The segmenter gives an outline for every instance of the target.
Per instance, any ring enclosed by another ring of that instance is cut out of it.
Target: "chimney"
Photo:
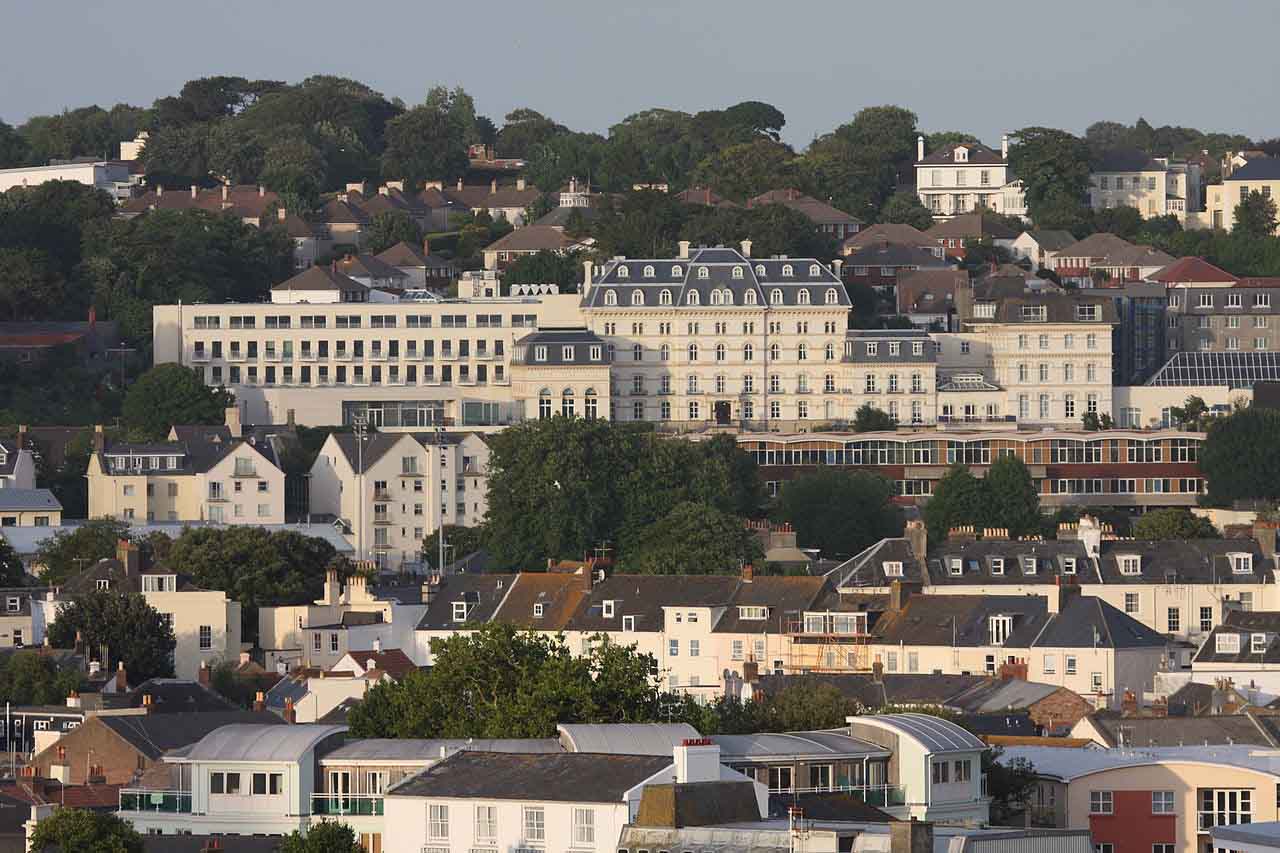
[[[842,275],[843,260],[839,258],[832,260],[831,268],[834,275],[839,279]]]
[[[1098,519],[1092,516],[1085,515],[1080,517],[1077,526],[1077,538],[1083,545],[1088,556],[1092,559],[1098,559],[1100,555],[1100,547],[1102,536],[1102,526]]]
[[[283,718],[287,724],[292,724],[296,723],[296,712],[292,698],[286,698],[283,714]]]
[[[287,211],[285,207],[281,206],[277,208],[277,217],[278,221],[283,222],[287,219]]]
[[[592,260],[586,260],[582,262],[583,264],[584,276],[581,290],[584,299],[588,293],[592,283],[594,271],[594,266]]]
[[[462,191],[464,187],[463,180],[460,176],[456,183],[456,191]]]
[[[156,185],[156,196],[159,197],[163,195],[164,190],[163,185]]]
[[[754,579],[754,566],[750,563],[746,563],[742,566],[741,573],[741,580],[745,583],[752,583]]]
[[[1252,530],[1253,537],[1258,544],[1264,556],[1270,558],[1276,554],[1277,538],[1277,523],[1258,520],[1255,520]]]
[[[198,683],[208,688],[210,684],[210,670],[206,661],[201,661],[199,670],[198,671]]]
[[[710,738],[686,738],[677,746],[672,749],[676,771],[675,783],[682,784],[719,781],[721,772],[720,763],[720,749]]]
[[[152,694],[146,692],[142,697],[142,707],[145,714],[152,714],[155,710],[154,700]]]
[[[221,200],[224,202],[228,201],[229,191],[227,184],[223,183],[221,186]]]
[[[373,651],[376,653],[381,653],[382,649],[382,643],[380,638],[375,638],[373,642]]]
[[[191,185],[190,190],[191,198],[195,200],[198,196],[198,185]]]
[[[921,821],[912,818],[907,821],[894,821],[889,824],[890,834],[890,853],[931,853],[934,849],[934,839],[933,822]]]
[[[901,612],[906,606],[913,594],[921,593],[921,586],[918,582],[895,580],[891,583],[889,599],[889,612]]]
[[[922,520],[914,519],[906,523],[905,536],[910,544],[913,557],[923,566],[926,559],[928,539],[926,527]]]
[[[115,676],[115,680],[116,692],[121,693],[126,692],[128,688],[127,681],[127,673],[125,667],[124,662],[120,660]]]
[[[1008,160],[1009,138],[1007,134],[1003,134],[1001,140],[1001,155],[1003,160]]]
[[[94,426],[93,445],[94,452],[101,453],[105,451],[105,435],[103,426],[100,424]]]
[[[1132,717],[1137,716],[1139,708],[1137,698],[1133,691],[1126,688],[1122,696],[1121,707],[1122,716],[1127,717]]]
[[[873,682],[882,683],[884,671],[884,666],[883,662],[879,660],[875,660],[872,665]]]
[[[265,197],[265,186],[259,184],[258,189],[258,194],[260,198]]]
[[[998,677],[1003,680],[1018,680],[1025,681],[1029,680],[1029,667],[1026,659],[1018,659],[1015,661],[1002,663],[999,669]]]
[[[239,438],[243,436],[243,428],[240,411],[238,405],[228,406],[224,411],[224,423],[233,438]]]
[[[422,584],[421,591],[423,604],[430,604],[435,598],[441,586],[441,577],[437,574],[433,574]]]
[[[1007,541],[1010,539],[1008,529],[1004,528],[984,528],[982,537],[984,540],[1001,541]]]
[[[496,178],[491,180],[490,194],[496,194],[498,189],[498,182]]]
[[[752,241],[749,239],[745,239],[741,241],[741,254],[745,257],[750,258],[751,256]]]
[[[684,259],[689,259],[690,241],[684,240],[678,241],[679,251],[678,257]]]
[[[122,539],[117,542],[116,559],[121,563],[125,576],[134,576],[140,572],[140,555],[138,546],[130,541]]]
[[[1078,583],[1064,582],[1060,575],[1055,589],[1056,594],[1049,594],[1048,599],[1049,612],[1054,614],[1061,613],[1073,599],[1078,598],[1082,592]]]
[[[917,161],[923,160],[925,156],[925,140],[923,135],[918,135],[917,140]]]
[[[265,692],[260,690],[255,693],[252,708],[254,712],[261,712],[265,710]]]
[[[527,185],[525,177],[521,176],[517,178],[517,191],[524,191]]]
[[[66,707],[75,709],[82,708],[82,703],[81,698],[78,692],[73,690],[68,695],[66,701]]]
[[[424,257],[430,257],[430,244],[429,239],[424,237],[422,245],[422,249]]]
[[[18,428],[16,439],[16,449],[19,451],[26,449],[28,427],[24,424],[20,424]],[[91,310],[91,324],[92,322],[92,308]]]
[[[324,603],[331,605],[339,603],[340,586],[337,569],[333,568],[329,568],[326,572],[323,590]]]
[[[748,660],[743,663],[743,682],[751,684],[759,682],[759,662],[754,660]]]
[[[286,424],[289,429],[292,430],[296,429],[296,420],[295,409],[290,408],[286,410]]]

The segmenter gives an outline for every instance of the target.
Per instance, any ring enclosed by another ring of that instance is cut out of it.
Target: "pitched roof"
[[[0,488],[0,511],[37,511],[41,510],[62,511],[62,505],[49,489],[30,489]]]
[[[427,263],[427,257],[419,246],[411,246],[402,240],[394,245],[375,256],[378,260],[395,267],[425,267]]]
[[[426,604],[426,609],[417,626],[418,630],[452,630],[462,623],[480,624],[490,620],[518,577],[513,574],[467,574],[445,574]],[[455,607],[457,603],[465,604],[465,617],[461,620],[454,620]]]
[[[139,708],[144,706],[144,697],[149,695],[151,714],[212,712],[237,710],[233,704],[219,694],[195,681],[183,679],[153,678],[138,685],[125,695],[119,707]]]
[[[1089,715],[1086,719],[1095,729],[1106,747],[1165,747],[1191,745],[1252,744],[1265,747],[1280,747],[1280,731],[1275,717],[1245,713],[1229,715],[1150,717],[1122,717],[1113,712],[1100,712]]]
[[[556,630],[565,628],[581,602],[589,594],[590,574],[586,578],[576,573],[547,572],[543,573],[524,572],[518,576],[494,616],[494,620],[519,627],[543,630]]]
[[[880,242],[865,245],[849,254],[845,260],[850,267],[896,267],[941,268],[948,266],[949,262],[937,256],[932,252],[914,245],[899,243]]]
[[[672,765],[672,756],[640,756],[581,753],[517,754],[463,750],[388,789],[387,796],[467,798],[569,802],[619,803],[626,792]]]
[[[676,194],[675,197],[680,201],[687,204],[715,207],[725,207],[736,208],[740,206],[722,197],[708,187],[691,187]]]
[[[997,151],[975,141],[970,141],[946,146],[935,151],[916,161],[919,164],[949,165],[953,164],[968,165],[1002,165],[1006,162]],[[955,153],[958,148],[968,149],[966,159],[962,160],[956,160]]]
[[[1115,253],[1128,249],[1133,248],[1133,244],[1113,234],[1104,232],[1098,232],[1060,249],[1057,254],[1061,258],[1105,258]]]
[[[1009,240],[1016,239],[1018,232],[981,212],[975,212],[956,216],[948,220],[934,224],[926,233],[935,239],[952,238],[979,239],[984,237]]]
[[[1244,165],[1234,170],[1226,180],[1234,182],[1261,181],[1269,181],[1280,180],[1280,158],[1272,157],[1256,157],[1251,159]]]
[[[395,267],[373,255],[363,253],[355,256],[347,256],[337,261],[338,273],[343,274],[349,277],[402,279],[406,278],[406,274]]]
[[[944,313],[954,308],[956,289],[969,285],[969,272],[965,270],[927,268],[901,271],[897,276],[896,289],[897,309],[899,313]]]
[[[1228,610],[1222,623],[1214,628],[1195,656],[1194,663],[1280,663],[1280,611],[1250,611]],[[1234,643],[1223,642],[1223,638],[1229,639],[1230,634],[1236,636]],[[1261,644],[1255,648],[1254,636],[1260,637]]]
[[[498,185],[495,190],[492,184],[464,185],[460,190],[456,187],[445,187],[442,192],[447,199],[472,209],[503,209],[526,208],[535,203],[543,194],[535,187],[527,186],[522,190],[513,185]]]
[[[400,649],[378,650],[350,650],[346,653],[361,666],[367,669],[377,669],[386,673],[394,679],[398,680],[409,672],[417,669],[417,665]],[[369,661],[373,661],[373,667],[369,666]]]
[[[1148,154],[1135,148],[1118,148],[1099,152],[1090,170],[1096,173],[1136,172],[1157,171],[1163,172],[1167,171],[1167,167],[1155,160]]]
[[[564,251],[579,242],[568,236],[561,227],[532,224],[515,230],[485,247],[485,252],[498,251]]]
[[[1219,282],[1238,282],[1237,277],[1199,257],[1182,257],[1147,277],[1147,280],[1169,284]]]
[[[1155,540],[1106,540],[1102,542],[1098,568],[1103,583],[1157,583],[1256,584],[1273,582],[1274,559],[1263,553],[1259,544],[1253,538],[1229,539]],[[1127,574],[1121,571],[1119,557],[1140,556],[1138,574]],[[1230,554],[1244,554],[1250,557],[1248,571],[1236,571],[1230,560]]]
[[[240,724],[284,725],[284,721],[276,715],[268,712],[234,711],[152,714],[147,715],[101,716],[97,719],[148,758],[155,760],[168,750],[182,747],[195,743],[206,735],[224,726]]]
[[[841,245],[841,253],[847,254],[869,245],[882,242],[895,243],[923,247],[931,247],[937,243],[925,233],[907,224],[879,223],[864,228],[844,240]]]
[[[633,824],[640,827],[660,826],[672,828],[756,821],[761,818],[754,788],[750,781],[718,781],[645,785]]]
[[[1077,238],[1070,232],[1065,230],[1042,229],[1026,233],[1043,249],[1056,252],[1077,242]]]
[[[368,291],[367,286],[328,266],[314,265],[306,270],[272,287],[272,291],[326,291],[357,292]]]
[[[818,199],[802,193],[793,188],[771,190],[747,200],[747,207],[751,208],[771,204],[780,204],[803,214],[816,224],[861,224],[861,220]]]
[[[624,617],[630,617],[635,631],[660,631],[664,625],[664,606],[711,607],[728,606],[741,579],[735,576],[711,575],[637,575],[615,574],[596,584],[566,626],[568,630],[589,632],[621,629]],[[604,616],[605,601],[611,602],[612,617]]]

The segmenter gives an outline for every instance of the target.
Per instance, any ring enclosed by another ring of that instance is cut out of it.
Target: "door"
[[[351,810],[351,777],[349,771],[335,771],[329,773],[328,805],[330,814],[345,814]]]
[[[718,401],[714,403],[714,414],[716,423],[720,425],[728,425],[731,421],[731,403],[728,401]]]

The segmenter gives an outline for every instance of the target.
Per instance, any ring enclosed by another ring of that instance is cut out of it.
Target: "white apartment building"
[[[1252,193],[1256,192],[1266,198],[1280,199],[1280,158],[1270,157],[1259,157],[1250,159],[1234,171],[1220,183],[1206,189],[1206,210],[1197,223],[1201,227],[1232,230],[1235,224],[1235,208]],[[1280,235],[1280,225],[1276,232]]]
[[[917,193],[922,204],[938,219],[943,220],[982,208],[1001,214],[1025,217],[1027,212],[1023,186],[1010,172],[1008,166],[1008,135],[1002,137],[1001,150],[997,152],[980,143],[964,143],[946,147],[926,155],[924,136],[918,136],[915,168]]]
[[[12,188],[37,186],[50,181],[73,181],[105,191],[119,203],[130,198],[135,183],[130,174],[129,165],[122,161],[99,161],[55,163],[42,166],[28,166],[5,169],[0,169],[0,193]]]
[[[1145,219],[1167,215],[1176,216],[1180,222],[1186,222],[1188,212],[1197,212],[1201,209],[1199,165],[1162,158],[1153,158],[1135,149],[1122,149],[1104,152],[1091,170],[1089,181],[1090,204],[1095,209],[1135,207]]]

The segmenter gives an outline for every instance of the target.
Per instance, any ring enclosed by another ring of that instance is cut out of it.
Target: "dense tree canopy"
[[[856,410],[852,426],[854,432],[891,431],[897,428],[896,421],[887,413],[869,403],[865,403]]]
[[[152,368],[137,378],[128,389],[123,406],[124,423],[132,430],[152,440],[163,440],[173,425],[190,424],[216,425],[223,422],[227,408],[234,402],[228,392],[205,384],[200,371],[174,363],[165,363]]]
[[[987,516],[983,484],[965,467],[956,464],[936,483],[931,497],[924,507],[923,514],[931,541],[941,541],[952,528],[964,525],[972,525],[978,528],[983,526]]]
[[[1027,127],[1012,133],[1009,154],[1010,170],[1023,180],[1029,212],[1038,227],[1063,227],[1059,221],[1069,211],[1078,211],[1080,216],[1087,216],[1086,195],[1090,170],[1090,151],[1084,140],[1064,131],[1042,127]]]
[[[1200,451],[1199,466],[1208,481],[1208,502],[1218,506],[1229,506],[1233,501],[1257,499],[1273,501],[1280,497],[1280,447],[1274,439],[1280,432],[1280,412],[1258,407],[1247,407],[1210,424]]]
[[[900,513],[891,501],[893,494],[892,485],[884,478],[868,472],[821,468],[784,484],[777,505],[772,513],[775,520],[790,523],[795,529],[799,546],[819,548],[824,556],[851,555],[885,537],[900,535],[902,528]]]
[[[81,671],[74,667],[60,667],[52,658],[33,651],[19,651],[0,660],[0,694],[4,699],[17,705],[56,705],[63,704],[69,693],[80,688],[84,680]]]
[[[742,519],[704,503],[684,502],[674,506],[670,512],[647,527],[637,536],[623,558],[623,569],[628,572],[647,574],[733,574],[739,572],[743,564],[759,563],[764,555],[757,538],[745,527]]]
[[[939,481],[924,508],[924,517],[931,539],[941,540],[949,530],[958,526],[972,526],[979,534],[985,528],[1004,528],[1012,538],[1037,534],[1040,530],[1042,521],[1036,488],[1024,463],[1016,457],[1007,455],[999,458],[989,467],[983,479],[977,479],[966,467],[955,465]]]
[[[278,849],[279,853],[364,853],[365,849],[360,843],[354,831],[349,824],[339,821],[322,820],[303,830],[295,830],[282,840]]]
[[[410,246],[421,247],[423,239],[423,231],[409,215],[401,211],[387,211],[374,215],[364,233],[364,250],[369,253],[378,254],[402,241]]]
[[[25,580],[25,571],[20,557],[6,538],[0,537],[0,586],[9,587],[23,586]]]
[[[1249,237],[1260,238],[1273,237],[1276,231],[1277,219],[1277,210],[1275,201],[1255,190],[1237,205],[1234,210],[1234,219],[1233,232]]]
[[[175,645],[175,638],[170,623],[139,594],[110,591],[95,591],[77,596],[61,608],[48,630],[49,641],[58,648],[74,648],[78,634],[96,656],[97,650],[105,646],[111,658],[108,663],[114,666],[117,661],[122,661],[130,675],[138,681],[156,677],[170,677],[174,674],[172,656]]]
[[[144,853],[143,838],[129,822],[111,813],[59,807],[51,815],[40,820],[30,838],[29,850],[36,851],[66,853]]]
[[[62,530],[43,541],[36,553],[35,562],[44,568],[40,576],[42,582],[51,585],[60,585],[93,563],[115,555],[118,542],[128,537],[130,528],[126,522],[108,518],[90,519],[69,532]]]
[[[1133,534],[1136,539],[1151,540],[1179,540],[1209,538],[1220,538],[1220,535],[1210,520],[1192,514],[1188,509],[1179,507],[1151,510],[1142,515],[1133,525]]]
[[[931,213],[920,201],[918,196],[913,192],[899,192],[893,194],[881,207],[878,219],[881,223],[907,224],[923,231],[933,226],[933,218]]]
[[[503,277],[503,284],[509,286],[519,284],[554,284],[558,286],[561,293],[578,293],[583,277],[582,255],[577,252],[564,253],[548,251],[540,251],[535,253],[520,256],[506,268]]]

